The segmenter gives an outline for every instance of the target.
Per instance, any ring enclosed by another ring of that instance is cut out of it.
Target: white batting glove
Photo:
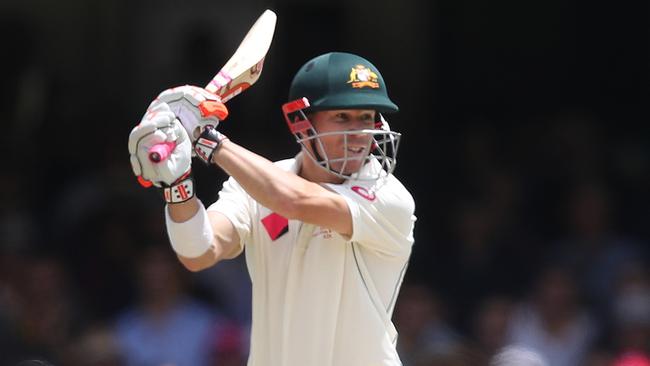
[[[205,128],[209,126],[216,128],[220,121],[224,120],[228,115],[228,111],[226,107],[218,96],[209,92],[202,88],[196,86],[184,85],[163,91],[150,105],[149,109],[155,108],[159,103],[166,103],[185,128],[192,142],[196,141]]]
[[[131,131],[128,144],[131,165],[134,173],[142,185],[147,186],[146,181],[158,187],[169,187],[176,184],[189,175],[191,165],[192,145],[186,131],[166,103],[159,103],[147,111],[140,124]],[[149,155],[151,147],[164,142],[175,142],[175,147],[167,159],[157,163],[150,162]]]

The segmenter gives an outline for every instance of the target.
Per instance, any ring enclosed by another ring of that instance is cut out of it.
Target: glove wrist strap
[[[164,200],[168,203],[180,203],[185,202],[194,197],[195,193],[194,184],[194,179],[189,175],[185,177],[180,179],[176,182],[170,186],[166,187],[162,189]]]
[[[223,141],[228,139],[227,137],[219,132],[214,128],[207,127],[209,128],[205,128],[197,140],[194,145],[194,150],[197,156],[205,163],[209,165],[215,152],[221,145]]]

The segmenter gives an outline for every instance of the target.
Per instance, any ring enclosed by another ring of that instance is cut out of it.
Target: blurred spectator
[[[4,365],[9,364],[23,358],[28,353],[26,347],[19,335],[20,331],[19,321],[20,308],[22,301],[19,295],[19,289],[22,279],[22,270],[26,263],[26,259],[22,253],[6,248],[1,248],[0,253],[0,351],[0,364]]]
[[[510,323],[508,340],[510,344],[526,347],[540,354],[551,366],[572,366],[581,365],[596,335],[597,327],[579,301],[578,291],[575,286],[572,273],[567,268],[550,265],[543,270],[536,285],[536,289],[530,301],[519,306],[514,313]]]
[[[22,175],[24,168],[15,161],[7,161],[3,166],[6,170],[0,182],[0,235],[1,240],[0,245],[0,365],[14,363],[33,351],[40,352],[40,350],[30,350],[22,336],[23,324],[26,320],[22,306],[27,301],[24,297],[25,293],[26,272],[32,263],[36,245],[40,238],[40,230],[34,230],[38,225],[35,215],[30,209],[30,197],[25,197],[24,190],[29,189],[26,178]]]
[[[405,366],[421,365],[425,361],[435,357],[450,355],[457,351],[458,341],[456,334],[447,324],[444,307],[440,300],[425,285],[405,283],[400,293],[395,310],[394,319],[399,335],[397,347],[399,353]]]
[[[18,296],[17,300],[18,304],[16,315],[16,334],[23,347],[24,356],[41,356],[56,363],[63,358],[63,353],[69,341],[76,335],[83,325],[85,319],[82,306],[78,302],[76,294],[72,291],[74,284],[70,283],[68,276],[61,262],[52,257],[38,256],[27,259],[23,264],[20,283],[17,287]]]
[[[609,350],[600,348],[596,348],[590,352],[586,357],[583,366],[612,366],[613,360],[613,355]]]
[[[539,354],[532,350],[520,347],[510,346],[502,350],[494,356],[490,362],[489,366],[549,366]]]
[[[602,134],[597,116],[591,110],[574,106],[561,109],[555,113],[551,112],[549,116],[548,138],[540,140],[551,160],[548,166],[551,170],[546,172],[550,179],[568,179],[573,180],[596,174],[602,170],[602,161],[605,150],[601,148],[602,144],[601,138]]]
[[[477,312],[474,316],[473,322],[472,337],[474,342],[473,347],[476,348],[476,354],[482,355],[483,360],[495,354],[506,345],[507,339],[508,326],[513,305],[509,299],[498,295],[494,295],[483,300],[479,306]]]
[[[626,353],[616,360],[611,366],[650,366],[650,359],[647,355],[640,353]]]
[[[28,139],[33,139],[48,119],[47,112],[51,97],[51,81],[46,68],[46,64],[43,52],[43,37],[39,37],[38,33],[42,31],[40,22],[31,22],[23,18],[10,18],[4,11],[0,24],[0,41],[3,45],[3,69],[12,71],[3,73],[3,89],[0,93],[0,107],[3,111],[3,122],[4,132],[0,138],[1,145],[13,154],[19,154],[23,163],[33,165],[37,162],[37,149],[24,149],[22,143]]]
[[[210,364],[212,337],[215,327],[223,321],[217,311],[189,297],[185,291],[179,271],[181,267],[174,259],[169,248],[150,247],[144,250],[143,254],[138,257],[138,303],[122,313],[117,318],[115,329],[118,342],[122,350],[126,366],[160,365],[171,364],[178,366],[206,366]]]
[[[197,273],[196,277],[199,283],[204,287],[217,299],[223,300],[223,303],[219,304],[226,314],[241,324],[249,326],[251,322],[252,306],[252,287],[245,260],[245,256],[243,253],[237,257],[230,260],[220,262],[219,264]]]
[[[555,260],[561,261],[575,270],[579,287],[583,289],[588,301],[592,304],[599,317],[607,316],[607,310],[611,305],[610,301],[614,298],[615,284],[623,269],[629,261],[641,259],[645,256],[639,245],[618,234],[614,229],[612,219],[612,203],[608,192],[604,185],[596,181],[587,181],[577,185],[570,193],[567,210],[567,216],[568,236],[559,242],[555,250]]]
[[[111,329],[101,326],[89,326],[80,336],[69,343],[66,352],[65,366],[121,366],[125,365],[116,339]]]
[[[509,215],[493,216],[490,208],[485,202],[478,200],[466,200],[458,204],[453,214],[453,237],[451,242],[445,245],[440,254],[435,259],[433,271],[436,275],[434,280],[440,284],[441,290],[450,301],[452,324],[465,334],[470,333],[472,328],[470,314],[474,314],[480,301],[495,292],[510,294],[517,293],[518,287],[527,277],[522,268],[529,267],[535,256],[535,251],[528,247],[529,241],[515,239],[501,230],[508,226],[498,220]]]
[[[482,366],[486,366],[485,364],[477,363],[472,357],[461,350],[452,354],[439,354],[431,355],[430,358],[421,362],[417,363],[417,366]]]
[[[637,263],[637,265],[629,265],[622,274],[618,286],[612,309],[613,314],[614,332],[615,337],[614,345],[621,355],[632,353],[639,354],[650,354],[650,284],[647,271],[642,265]]]
[[[249,347],[248,339],[249,329],[245,329],[235,323],[229,323],[218,326],[217,332],[213,338],[212,361],[211,366],[246,366]]]
[[[251,284],[245,260],[245,255],[241,254],[237,258],[221,262],[217,265],[194,274],[200,285],[208,290],[225,314],[231,321],[226,324],[218,325],[215,333],[212,352],[213,352],[212,366],[242,366],[246,364],[250,342],[250,332],[252,309],[252,296]]]
[[[68,247],[64,250],[70,254],[70,260],[78,275],[78,283],[88,298],[86,302],[91,306],[97,319],[101,321],[109,321],[123,308],[134,301],[136,290],[136,277],[140,261],[139,253],[142,247],[156,243],[164,247],[168,246],[168,241],[159,212],[151,208],[143,210],[138,201],[129,200],[135,207],[125,211],[122,204],[113,204],[96,208],[96,212],[87,212],[85,219],[79,223],[80,227],[76,228],[65,236],[72,238],[64,243],[77,241],[87,244],[79,248]],[[120,198],[117,202],[123,202]]]

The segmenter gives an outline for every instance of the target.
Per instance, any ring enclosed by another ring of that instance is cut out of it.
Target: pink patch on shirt
[[[261,221],[270,237],[274,241],[287,232],[288,232],[288,219],[276,213],[272,213],[262,219]]]
[[[373,201],[377,198],[373,192],[369,192],[366,188],[359,186],[354,186],[350,188],[355,192],[367,200],[372,201]]]

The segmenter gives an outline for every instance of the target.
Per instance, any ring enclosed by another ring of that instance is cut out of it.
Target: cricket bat
[[[206,90],[219,96],[224,103],[235,97],[255,83],[259,78],[261,74],[265,57],[271,45],[277,19],[276,13],[267,9],[257,20],[249,30],[233,55],[205,87]],[[175,148],[175,143],[166,142],[153,146],[149,151],[149,159],[155,163],[165,160]]]

